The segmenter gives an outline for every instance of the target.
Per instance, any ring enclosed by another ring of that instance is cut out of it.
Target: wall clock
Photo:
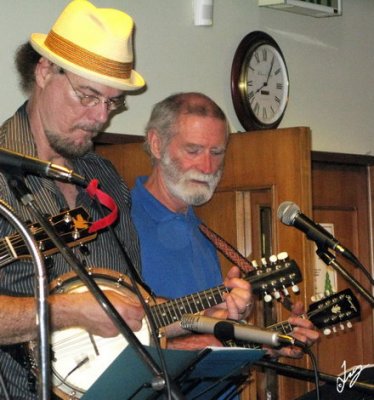
[[[286,63],[280,47],[270,35],[260,31],[254,31],[245,36],[239,45],[234,55],[231,72],[231,91],[234,108],[238,118],[244,129],[249,131],[254,130],[273,129],[277,127],[282,119],[288,103],[289,87],[289,78]]]

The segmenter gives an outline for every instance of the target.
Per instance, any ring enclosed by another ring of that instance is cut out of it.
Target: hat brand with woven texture
[[[106,8],[97,8],[87,0],[73,0],[62,12],[48,34],[33,33],[30,38],[30,43],[37,52],[57,65],[87,79],[112,87],[123,90],[132,91],[142,88],[145,83],[143,78],[133,68],[133,56],[132,41],[133,21],[131,17],[119,10]]]

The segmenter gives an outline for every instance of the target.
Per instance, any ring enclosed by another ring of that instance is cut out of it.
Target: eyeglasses
[[[97,96],[93,95],[86,95],[79,92],[73,85],[67,74],[64,70],[60,70],[60,73],[63,73],[66,77],[69,83],[75,94],[79,99],[82,106],[87,107],[93,107],[101,103],[105,103],[109,111],[113,111],[125,107],[126,103],[124,96],[122,96],[115,98],[101,99]]]

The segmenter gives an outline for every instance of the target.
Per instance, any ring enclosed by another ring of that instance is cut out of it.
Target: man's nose
[[[203,173],[206,174],[210,174],[214,172],[215,164],[213,161],[212,156],[209,154],[206,154],[202,155],[199,161],[198,169]]]
[[[96,122],[98,122],[102,124],[106,123],[109,117],[111,111],[110,111],[106,102],[101,102],[89,109],[92,111],[92,115]]]

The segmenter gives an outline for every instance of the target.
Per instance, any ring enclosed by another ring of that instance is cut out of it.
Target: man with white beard
[[[152,159],[153,169],[150,177],[139,177],[132,192],[132,217],[140,237],[143,278],[157,296],[175,298],[208,289],[222,284],[222,276],[215,248],[199,230],[200,220],[196,217],[192,206],[203,204],[211,198],[220,179],[228,136],[228,129],[226,117],[216,104],[207,97],[198,93],[185,93],[171,96],[157,104],[154,108],[146,129],[147,139],[147,149]],[[252,296],[249,283],[239,278],[239,271],[235,266],[229,273],[225,283],[234,288],[226,298],[224,303],[206,311],[207,315],[223,318],[242,319],[248,316],[252,303]],[[198,345],[194,342],[190,344],[192,348],[220,344],[212,335],[199,335]],[[173,340],[168,342],[172,348]]]
[[[154,106],[146,128],[146,149],[151,157],[153,168],[149,177],[139,177],[132,192],[132,218],[138,232],[141,250],[142,274],[145,281],[158,297],[177,298],[208,289],[222,284],[221,270],[215,246],[202,234],[199,228],[200,222],[192,207],[209,202],[221,178],[229,132],[228,122],[221,108],[210,98],[200,93],[191,92],[171,95]],[[240,270],[234,266],[229,271],[224,281],[234,288],[226,298],[224,303],[205,311],[205,315],[240,320],[247,318],[252,308],[253,299],[249,283],[240,278]],[[193,349],[222,344],[211,334],[200,334],[177,337],[168,340],[168,348]],[[318,338],[318,334],[313,328],[311,322],[297,317],[291,317],[291,323],[298,326],[294,336],[310,345]],[[295,357],[301,356],[301,352],[295,348],[288,347],[279,354]]]

